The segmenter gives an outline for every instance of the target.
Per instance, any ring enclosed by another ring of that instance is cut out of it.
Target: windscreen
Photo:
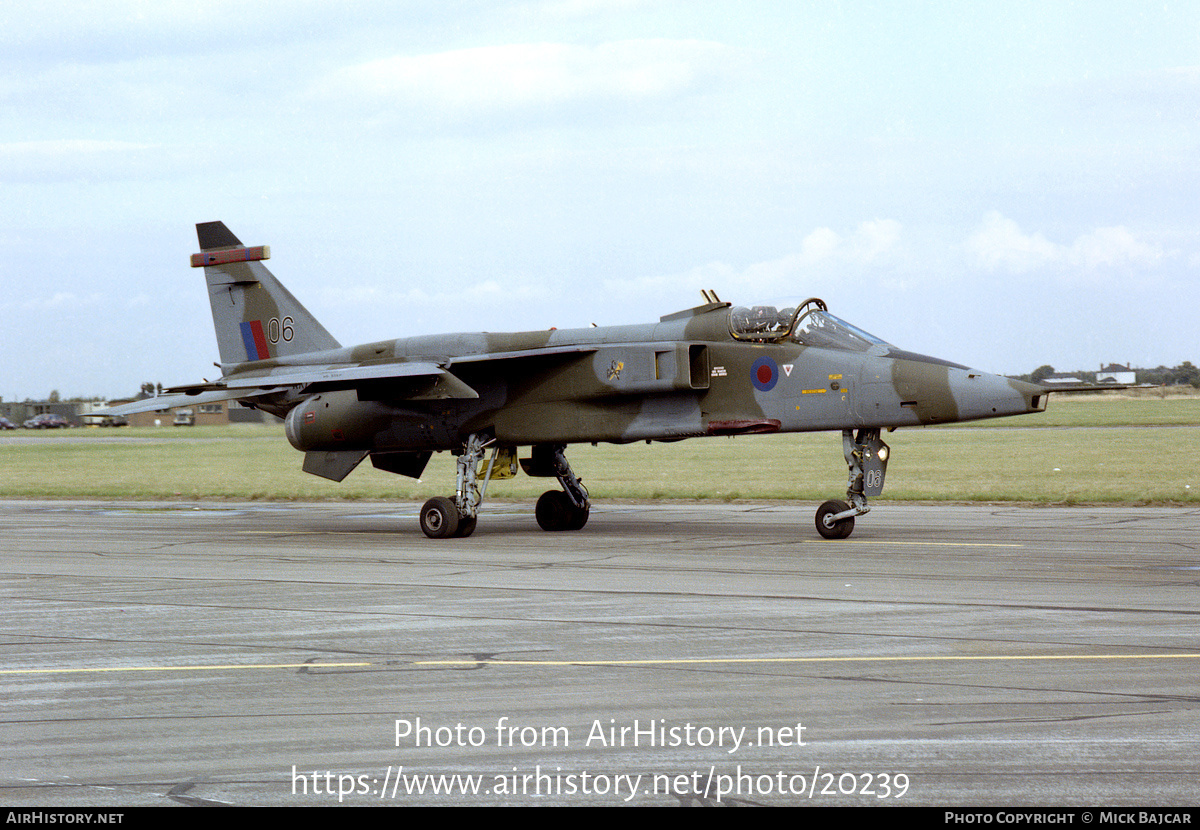
[[[790,339],[803,345],[859,351],[865,351],[876,345],[888,345],[885,341],[825,311],[815,310],[809,312],[798,320],[794,330],[790,333]]]

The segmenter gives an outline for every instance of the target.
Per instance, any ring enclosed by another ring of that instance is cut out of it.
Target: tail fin
[[[201,253],[191,256],[192,267],[204,267],[221,362],[226,365],[338,348],[339,344],[327,331],[271,273],[261,262],[270,257],[269,246],[247,247],[220,221],[196,224]]]

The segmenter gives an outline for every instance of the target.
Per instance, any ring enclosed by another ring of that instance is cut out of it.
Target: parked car
[[[16,430],[16,425],[5,417],[0,416],[0,429],[9,430]]]
[[[23,425],[25,429],[43,429],[66,428],[70,427],[70,422],[63,416],[52,413],[43,413],[25,421]]]

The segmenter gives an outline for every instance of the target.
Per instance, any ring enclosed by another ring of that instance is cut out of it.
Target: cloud
[[[792,266],[810,265],[834,256],[838,249],[844,243],[842,237],[828,227],[821,227],[808,234],[802,242],[800,251],[778,261],[785,262]]]
[[[828,278],[830,270],[836,270],[842,277],[847,266],[882,268],[894,265],[899,257],[902,225],[892,219],[877,219],[861,223],[847,238],[828,227],[817,227],[804,236],[797,250],[780,257],[749,264],[741,268],[718,262],[696,267],[683,274],[658,275],[626,280],[605,280],[606,291],[630,295],[665,292],[686,285],[689,294],[702,288],[714,288],[744,301],[795,294],[801,285],[816,285],[815,280]]]
[[[646,101],[676,96],[696,88],[701,80],[718,72],[728,49],[717,43],[705,41],[652,39],[616,41],[593,46],[556,43],[511,44],[464,49],[417,56],[397,56],[339,69],[317,86],[316,95],[327,98],[365,100],[383,106],[411,106],[453,117],[472,116],[481,112],[537,109],[581,101]]]
[[[1069,263],[1091,269],[1127,265],[1149,266],[1157,263],[1165,256],[1160,247],[1139,241],[1123,226],[1101,228],[1077,238],[1065,256]]]
[[[991,272],[1002,271],[1019,274],[1051,266],[1063,266],[1091,271],[1125,266],[1148,267],[1158,263],[1165,255],[1159,246],[1141,241],[1123,226],[1103,227],[1079,236],[1071,245],[1054,243],[1039,233],[1027,234],[1012,220],[994,211],[987,214],[977,231],[968,238],[964,245],[969,257],[979,267]]]
[[[642,4],[644,0],[550,0],[550,2],[536,3],[524,9],[527,14],[569,19],[630,10]]]
[[[93,310],[108,305],[108,298],[99,292],[79,293],[71,291],[57,290],[49,294],[28,295],[18,298],[11,298],[0,304],[0,309],[10,310],[24,314],[68,313]]]
[[[1016,222],[993,211],[986,216],[981,226],[965,243],[966,250],[973,257],[977,264],[989,271],[1004,270],[1021,273],[1055,260],[1059,255],[1059,248],[1039,234],[1027,235],[1022,232]]]
[[[1159,123],[1192,127],[1200,110],[1200,66],[1175,66],[1128,74],[1088,76],[1051,88],[1058,92],[1055,105],[1075,108],[1081,113],[1101,120],[1109,131],[1118,123],[1133,126],[1143,132],[1148,124]]]
[[[489,278],[459,284],[449,281],[427,287],[369,283],[325,289],[317,293],[312,308],[327,309],[323,321],[336,336],[340,330],[347,335],[347,342],[361,342],[365,336],[385,338],[451,331],[493,330],[508,328],[537,328],[552,325],[560,316],[558,309],[569,304],[563,295],[563,286],[536,283],[511,274],[499,279]]]
[[[130,142],[81,139],[59,139],[52,140],[0,143],[0,160],[47,159],[59,159],[69,156],[93,155],[102,153],[123,152],[147,149],[152,145]]]
[[[790,273],[828,261],[847,264],[868,265],[877,265],[888,259],[896,252],[900,239],[901,226],[898,221],[887,219],[877,219],[861,223],[849,237],[843,237],[829,227],[819,227],[803,238],[799,251],[776,260],[752,266],[748,270],[767,268]]]
[[[76,179],[92,180],[115,176],[125,176],[138,172],[150,152],[157,149],[154,145],[134,142],[82,139],[59,139],[51,140],[0,143],[0,179],[9,183],[27,181],[62,181]]]
[[[892,257],[897,252],[900,241],[901,224],[895,220],[885,219],[878,219],[861,223],[843,252],[850,260],[862,264],[877,264]]]

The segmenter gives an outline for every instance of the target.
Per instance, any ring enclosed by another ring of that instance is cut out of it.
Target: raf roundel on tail
[[[648,441],[773,432],[841,431],[849,477],[845,500],[827,500],[816,512],[816,531],[826,539],[846,538],[883,487],[890,449],[880,436],[887,429],[1033,413],[1045,409],[1047,389],[900,349],[830,313],[823,300],[812,298],[791,308],[734,307],[705,290],[703,304],[645,324],[511,333],[463,333],[405,338],[343,348],[266,267],[268,246],[246,247],[221,221],[197,224],[200,251],[190,261],[205,272],[223,375],[215,381],[174,387],[160,397],[115,407],[107,413],[122,414],[231,400],[284,418],[287,439],[303,454],[303,470],[339,482],[367,457],[380,470],[418,478],[434,452],[446,450],[458,456],[455,494],[431,498],[420,510],[420,528],[431,538],[470,536],[489,480],[517,472],[557,479],[559,486],[538,498],[535,520],[547,531],[580,530],[591,512],[588,492],[566,459],[567,448],[575,443]]]

